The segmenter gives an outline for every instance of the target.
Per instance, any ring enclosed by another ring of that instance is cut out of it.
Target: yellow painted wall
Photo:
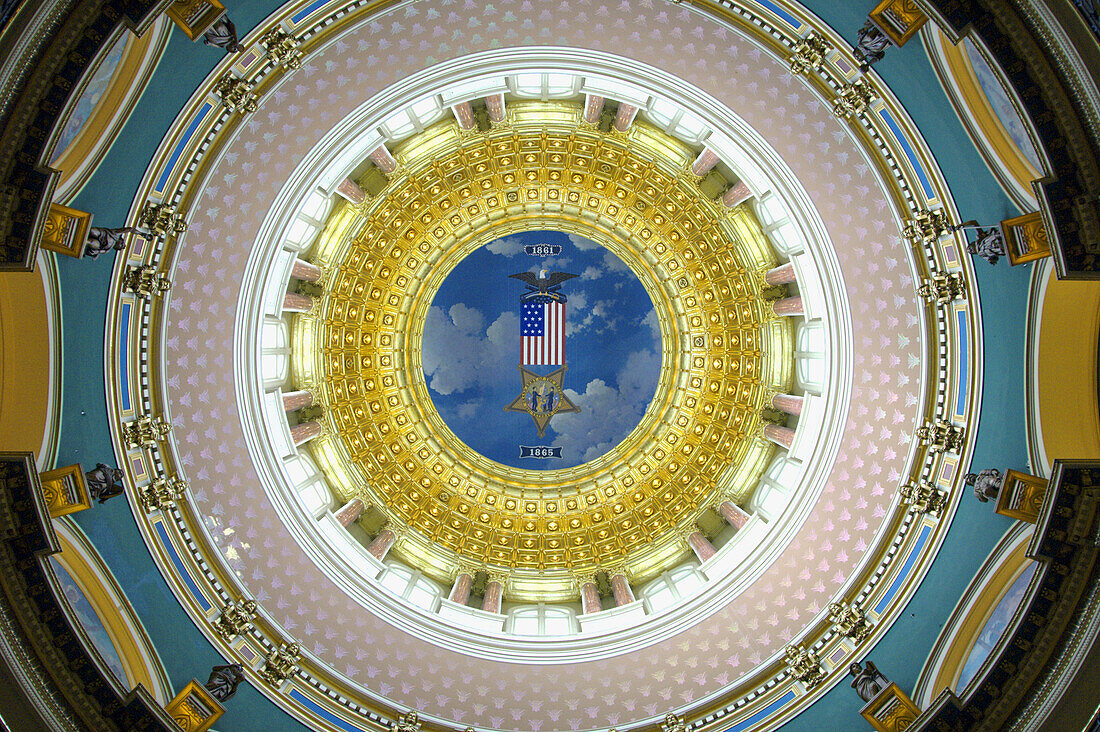
[[[50,359],[46,294],[43,275],[37,272],[0,272],[0,442],[7,451],[31,451],[38,457],[43,443],[49,412]]]
[[[1038,368],[1036,383],[1038,390],[1040,425],[1047,460],[1085,458],[1100,459],[1100,417],[1097,392],[1097,350],[1100,333],[1100,282],[1056,280],[1052,267],[1042,305],[1037,346]]]

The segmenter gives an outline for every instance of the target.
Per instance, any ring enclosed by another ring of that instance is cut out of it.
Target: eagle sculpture
[[[531,272],[523,272],[511,275],[508,277],[518,279],[525,283],[529,291],[544,294],[560,291],[561,282],[577,277],[579,275],[561,272],[548,273],[545,269],[540,271],[538,276]]]

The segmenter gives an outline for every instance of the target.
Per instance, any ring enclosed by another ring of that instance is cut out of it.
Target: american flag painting
[[[523,365],[564,365],[564,338],[565,304],[550,297],[537,296],[524,301],[521,306],[521,344]]]

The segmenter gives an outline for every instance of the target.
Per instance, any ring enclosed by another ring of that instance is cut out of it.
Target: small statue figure
[[[865,669],[857,662],[849,665],[849,674],[854,677],[851,686],[863,701],[869,702],[890,685],[889,681],[877,668],[873,662],[867,661]]]
[[[84,252],[84,256],[96,259],[100,254],[111,251],[120,251],[125,249],[126,243],[125,234],[134,234],[143,238],[148,238],[145,234],[139,231],[135,227],[109,228],[91,227],[88,232]]]
[[[976,473],[968,473],[964,478],[965,485],[973,486],[975,495],[979,501],[984,502],[997,498],[1003,479],[1003,475],[998,469],[985,469]]]
[[[1006,254],[1004,236],[1000,226],[993,226],[986,228],[978,226],[976,221],[971,220],[953,227],[952,230],[973,229],[976,233],[975,241],[967,243],[967,252],[985,259],[991,264],[996,264],[999,258]]]
[[[113,468],[103,463],[97,463],[95,469],[85,472],[86,482],[91,498],[103,503],[112,498],[123,493],[123,486],[121,482],[124,476],[123,471],[117,468]]]
[[[876,63],[884,58],[886,49],[892,45],[890,39],[871,21],[867,20],[857,33],[856,55],[861,59],[860,70],[866,72],[872,64]]]
[[[245,679],[242,664],[233,664],[216,666],[212,668],[208,679],[204,686],[214,698],[223,703],[227,701],[235,695],[238,687]]]
[[[204,44],[220,48],[230,53],[236,53],[243,50],[243,46],[239,43],[235,26],[227,15],[222,15],[203,35]]]

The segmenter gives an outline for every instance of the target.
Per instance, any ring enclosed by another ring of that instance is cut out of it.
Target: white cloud
[[[479,333],[484,325],[484,317],[481,312],[462,303],[457,303],[450,308],[448,312],[449,316],[455,327],[461,334],[472,335]]]
[[[571,243],[578,249],[584,251],[596,249],[600,248],[603,245],[576,234],[568,234],[568,237]]]
[[[604,264],[608,271],[615,272],[626,272],[630,270],[620,258],[610,251],[606,251],[603,258]]]
[[[601,271],[598,267],[592,266],[588,266],[580,275],[580,280],[593,280],[598,279],[601,275]]]
[[[654,340],[657,344],[661,342],[661,337],[659,321],[655,309],[651,309],[647,314],[640,322],[641,325],[649,326]]]
[[[615,446],[637,426],[652,396],[660,364],[659,356],[651,351],[640,351],[630,354],[616,378],[620,387],[614,388],[601,379],[590,380],[582,394],[568,388],[565,393],[582,411],[556,415],[550,425],[557,436],[553,444],[563,446],[563,457],[570,461],[585,462],[594,459]]]
[[[519,331],[518,315],[510,311],[502,313],[488,328],[483,330],[485,319],[481,311],[456,303],[447,313],[435,306],[429,308],[422,345],[422,359],[425,376],[431,389],[445,395],[466,390],[476,386],[492,386],[498,376],[516,356],[516,335]]]
[[[514,257],[523,251],[523,241],[517,237],[507,237],[496,240],[486,246],[489,251],[495,254],[507,257]]]

